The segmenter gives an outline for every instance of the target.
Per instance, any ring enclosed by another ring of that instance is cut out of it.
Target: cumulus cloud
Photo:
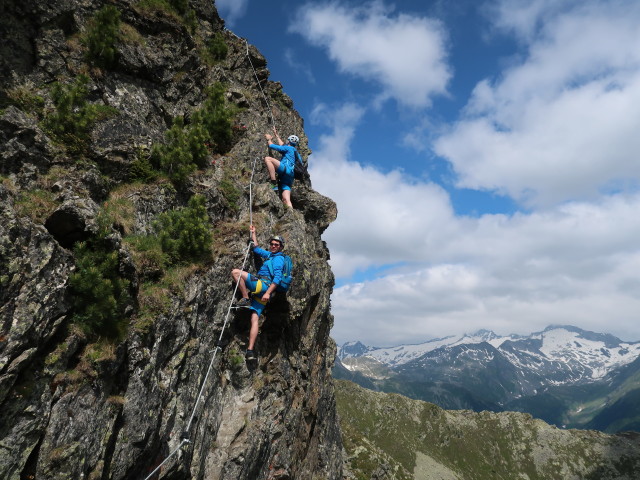
[[[614,333],[627,340],[637,340],[637,313],[640,309],[638,270],[640,257],[637,241],[640,236],[640,194],[619,194],[604,196],[596,201],[571,202],[531,212],[510,215],[486,214],[478,218],[455,216],[446,193],[436,184],[411,180],[397,170],[385,173],[352,160],[349,145],[366,110],[352,104],[339,107],[317,106],[310,120],[329,126],[329,133],[320,138],[311,160],[311,171],[314,188],[336,200],[339,212],[338,218],[323,235],[331,252],[331,264],[336,276],[349,279],[356,270],[386,267],[378,277],[336,288],[332,297],[332,311],[336,320],[332,335],[339,342],[357,339],[371,345],[395,345],[487,328],[503,334],[536,332],[551,324],[574,324],[583,328]]]
[[[499,22],[532,37],[524,62],[507,69],[496,82],[488,79],[478,84],[467,107],[465,116],[435,142],[434,151],[452,163],[458,176],[458,187],[494,190],[509,195],[530,206],[547,205],[578,198],[595,199],[601,192],[638,187],[640,183],[640,164],[636,160],[640,142],[640,119],[636,107],[640,99],[640,4],[623,2],[566,2],[554,18],[545,18],[545,23],[533,34],[531,25],[518,22],[520,10],[508,10],[511,3],[503,2]],[[546,2],[534,2],[539,7]]]
[[[485,12],[496,28],[516,36],[526,41],[530,40],[536,33],[549,19],[553,19],[561,12],[586,2],[582,0],[496,0],[498,1],[488,3],[485,8]]]
[[[637,278],[640,256],[636,240],[640,234],[640,221],[635,213],[640,207],[640,195],[629,197],[619,195],[607,198],[602,204],[576,203],[540,213],[513,216],[487,215],[478,219],[451,219],[459,233],[444,247],[426,254],[417,251],[412,265],[380,278],[337,288],[332,296],[332,310],[337,320],[332,335],[340,342],[357,338],[371,345],[392,345],[489,328],[499,333],[529,333],[553,324],[575,324],[583,328],[614,333],[628,340],[637,340],[637,313],[640,309],[640,282]]]
[[[446,192],[437,184],[412,182],[399,170],[383,173],[373,167],[350,160],[349,145],[364,111],[351,103],[338,108],[330,109],[323,105],[317,106],[311,119],[331,125],[331,133],[320,138],[319,147],[315,149],[310,165],[314,188],[338,202],[338,218],[328,229],[324,236],[332,251],[331,265],[336,275],[349,277],[355,271],[413,260],[417,248],[431,249],[435,247],[434,242],[439,241],[431,232],[451,224],[453,213]]]
[[[382,1],[372,1],[360,7],[347,7],[338,3],[308,4],[299,12],[299,20],[289,28],[313,44],[327,49],[330,58],[338,64],[339,70],[382,85],[383,96],[395,98],[399,103],[409,106],[422,107],[430,105],[432,96],[446,93],[446,86],[452,74],[446,60],[446,48],[447,38],[441,23],[434,19],[393,13]]]
[[[486,214],[476,218],[455,215],[447,192],[437,184],[408,177],[401,169],[382,171],[352,157],[349,147],[366,111],[359,106],[317,107],[311,119],[329,129],[314,149],[311,165],[314,188],[337,201],[339,216],[323,235],[331,251],[332,267],[343,285],[334,290],[331,307],[336,321],[332,334],[339,343],[357,339],[371,345],[393,345],[488,328],[502,334],[529,333],[557,323],[613,333],[628,341],[640,340],[638,333],[640,248],[636,245],[640,234],[640,163],[635,160],[640,146],[638,106],[640,102],[640,4],[626,1],[579,2],[570,0],[551,5],[547,0],[521,1],[499,2],[498,27],[515,35],[526,47],[526,55],[495,77],[477,84],[460,120],[443,134],[438,125],[433,151],[451,162],[461,187],[493,190],[513,197],[527,206],[527,211],[510,215]],[[358,17],[365,26],[367,14],[342,12],[348,21]],[[366,281],[351,281],[357,271],[367,272]],[[329,5],[334,12],[341,8],[337,3]],[[334,43],[323,39],[329,50]]]
[[[233,26],[236,21],[245,14],[248,4],[248,0],[216,0],[215,4],[221,17],[224,19],[227,26]]]

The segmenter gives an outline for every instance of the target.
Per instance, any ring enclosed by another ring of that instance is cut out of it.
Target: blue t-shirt
[[[284,163],[287,170],[293,171],[295,165],[296,159],[296,148],[290,145],[282,145],[270,144],[269,148],[277,151],[282,154],[281,163]]]
[[[263,258],[267,260],[271,258],[274,274],[272,282],[276,284],[280,284],[282,277],[282,272],[284,265],[284,260],[283,255],[280,251],[274,254],[259,247],[255,247],[254,252],[258,254]],[[270,278],[271,274],[269,269],[265,261],[260,269],[257,273],[258,277],[265,277]]]

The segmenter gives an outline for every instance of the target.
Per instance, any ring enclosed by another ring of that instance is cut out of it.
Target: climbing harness
[[[184,445],[190,443],[190,430],[198,408],[203,399],[205,389],[207,381],[211,373],[217,354],[222,348],[224,344],[222,339],[228,324],[231,311],[235,308],[233,305],[242,276],[239,276],[234,289],[220,334],[210,360],[206,374],[202,382],[193,408],[187,424],[181,435],[181,441],[157,467],[143,479],[149,480],[173,457],[179,452]],[[254,74],[257,83],[266,103],[271,121],[272,126],[275,128],[275,123],[270,105],[268,99],[263,90],[249,54],[248,41],[239,37],[228,29],[227,31],[240,40],[244,40],[246,48],[246,54]],[[257,160],[257,156],[253,163],[249,185],[249,209],[250,225],[253,225],[252,190],[253,179]],[[242,270],[244,270],[252,243],[250,239],[246,249],[242,266]]]

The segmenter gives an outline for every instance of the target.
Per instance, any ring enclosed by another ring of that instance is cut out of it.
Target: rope
[[[228,323],[229,316],[232,309],[234,300],[239,284],[241,280],[241,276],[239,276],[234,289],[225,319],[220,335],[206,374],[203,380],[201,388],[194,407],[184,433],[188,434],[199,403],[202,398],[206,382],[210,374],[217,352],[221,350],[220,343],[221,341]],[[242,266],[243,271],[247,260],[251,245],[250,241],[247,246]]]
[[[186,439],[182,439],[181,443],[162,461],[146,478],[145,476],[145,480],[147,480],[151,478],[154,474],[160,470],[163,465],[167,462],[181,449],[184,444],[190,442]]]
[[[249,196],[250,200],[249,207],[250,221],[250,225],[253,225],[253,217],[252,200],[251,202],[252,194],[252,184],[256,163],[258,158],[256,157],[253,164],[252,168],[252,172],[249,184]]]
[[[203,398],[206,383],[211,373],[217,354],[221,349],[221,342],[228,324],[230,314],[233,307],[233,303],[242,277],[239,276],[234,288],[224,322],[214,350],[210,360],[206,374],[203,380],[188,422],[186,427],[183,432],[181,442],[144,480],[148,480],[155,474],[174,456],[178,453],[184,444],[189,443],[189,433],[198,407]],[[257,156],[253,163],[249,186],[249,197],[250,225],[253,225],[252,192],[252,184],[257,160]],[[241,269],[244,271],[252,242],[248,241]]]
[[[275,129],[276,125],[273,115],[271,106],[267,97],[263,89],[259,79],[255,68],[249,54],[249,50],[248,41],[245,39],[240,37],[233,32],[225,28],[225,32],[226,31],[241,41],[244,41],[246,49],[246,55],[248,59],[252,69],[256,82],[263,97],[267,106],[268,112],[271,120],[271,124]]]

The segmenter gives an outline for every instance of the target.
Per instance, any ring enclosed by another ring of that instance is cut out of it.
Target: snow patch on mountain
[[[376,347],[367,347],[359,342],[347,342],[339,349],[338,357],[342,359],[352,355],[344,354],[348,351],[353,351],[355,346],[361,353],[358,355],[365,355],[373,358],[389,366],[396,366],[401,365],[416,359],[428,353],[443,347],[453,347],[458,345],[488,343],[497,348],[503,343],[508,340],[515,340],[523,338],[517,335],[505,336],[499,336],[492,332],[487,330],[481,330],[473,334],[465,334],[458,336],[450,336],[431,340],[420,344],[399,346],[382,348]]]
[[[560,361],[571,364],[576,363],[589,366],[592,372],[591,376],[595,379],[604,377],[612,369],[627,364],[635,360],[640,354],[640,343],[627,343],[619,341],[613,346],[604,339],[584,337],[578,329],[559,327],[552,330],[548,329],[538,334],[542,344],[539,351],[550,359]]]

